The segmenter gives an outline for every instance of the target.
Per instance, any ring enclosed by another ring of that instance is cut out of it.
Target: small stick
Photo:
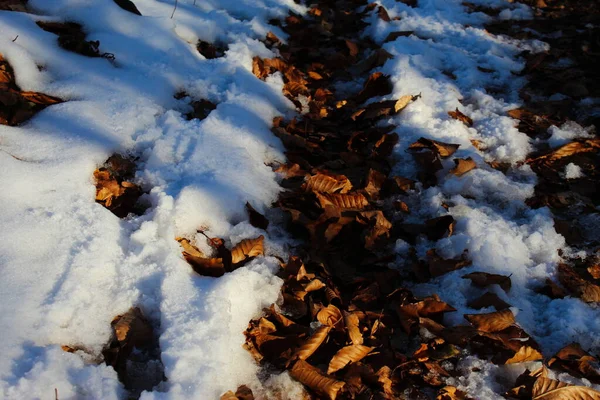
[[[58,390],[56,387],[55,389],[55,400],[59,400],[58,394]]]
[[[16,37],[11,41],[14,42],[15,42],[19,36],[20,35],[16,35]]]
[[[172,19],[174,15],[177,8],[178,2],[178,0],[175,0],[175,5],[172,13],[171,18]]]

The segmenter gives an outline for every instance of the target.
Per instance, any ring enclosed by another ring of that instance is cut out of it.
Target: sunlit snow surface
[[[28,0],[37,15],[0,11],[0,51],[12,65],[20,88],[58,96],[69,101],[48,108],[21,127],[0,126],[0,227],[0,335],[0,389],[4,399],[52,398],[56,387],[61,399],[114,399],[126,396],[112,368],[87,364],[81,355],[62,352],[60,344],[84,347],[97,354],[109,339],[111,318],[138,304],[158,326],[167,381],[143,399],[211,399],[244,383],[258,390],[257,365],[241,346],[247,321],[277,299],[281,281],[273,276],[278,264],[274,258],[264,258],[219,279],[197,277],[182,258],[176,236],[193,235],[200,226],[233,244],[261,233],[247,222],[244,205],[247,200],[263,212],[279,193],[275,175],[266,164],[284,160],[282,144],[269,132],[273,116],[293,113],[293,105],[281,95],[282,80],[275,76],[262,83],[251,74],[252,56],[271,57],[275,55],[259,41],[270,30],[283,39],[285,35],[266,21],[307,11],[292,0],[196,0],[180,0],[172,20],[173,0],[135,0],[143,17],[126,12],[108,0]],[[535,176],[528,168],[515,166],[530,150],[529,140],[504,113],[518,102],[517,90],[522,80],[513,74],[523,67],[516,54],[525,49],[544,49],[542,42],[523,43],[491,36],[482,29],[485,14],[467,14],[460,0],[420,0],[416,10],[391,0],[380,1],[399,20],[388,24],[373,17],[366,33],[381,43],[390,31],[411,30],[418,34],[383,45],[394,57],[381,70],[391,75],[396,91],[389,97],[421,93],[422,97],[394,119],[401,139],[395,154],[399,161],[396,173],[413,178],[416,166],[404,150],[420,136],[462,144],[456,156],[472,156],[480,168],[462,177],[441,178],[440,187],[425,190],[412,216],[417,220],[445,213],[440,203],[450,198],[454,205],[449,211],[458,221],[454,237],[417,246],[422,255],[431,245],[448,258],[468,249],[473,266],[412,288],[420,295],[435,292],[459,310],[446,321],[461,324],[467,301],[481,293],[459,277],[472,270],[512,274],[513,288],[509,297],[499,290],[498,294],[518,309],[517,321],[540,342],[546,355],[577,339],[586,348],[598,349],[599,313],[575,299],[551,300],[533,292],[531,286],[553,274],[564,239],[556,233],[548,210],[529,210],[523,201],[534,192]],[[144,216],[122,221],[94,201],[93,170],[116,151],[141,156],[136,180],[148,190],[151,207]],[[115,54],[115,64],[103,58],[87,58],[58,48],[56,36],[37,27],[36,20],[81,22],[90,40],[99,40],[101,51]],[[479,398],[493,398],[500,389],[495,377],[516,375],[505,368],[484,364],[481,374],[471,374],[457,382]],[[185,121],[186,102],[172,96],[181,90],[219,105],[204,121]],[[229,44],[225,57],[207,61],[194,49],[198,39]],[[530,10],[499,0],[480,2],[506,8],[501,18],[527,18]],[[284,236],[272,226],[265,245],[283,256]],[[270,379],[272,386],[284,386],[291,399],[297,396],[297,386],[285,375]],[[475,120],[471,129],[446,114],[457,107]],[[515,164],[507,176],[486,166],[485,159]],[[485,87],[507,92],[504,101],[486,94]],[[477,139],[489,149],[485,155],[472,146],[469,139]],[[470,358],[463,361],[466,369],[483,362]],[[570,137],[562,126],[555,136],[559,139]],[[477,70],[477,66],[496,70],[492,74]],[[457,75],[454,82],[442,71]],[[405,246],[397,245],[401,258]]]

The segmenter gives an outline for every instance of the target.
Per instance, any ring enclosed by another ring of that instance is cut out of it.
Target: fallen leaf
[[[317,192],[316,195],[320,205],[322,209],[326,209],[329,206],[334,206],[341,209],[348,210],[361,210],[370,204],[363,194],[359,193],[334,194],[320,193]]]
[[[232,260],[232,264],[237,264],[251,258],[265,254],[264,253],[264,248],[263,244],[264,240],[264,236],[260,235],[259,237],[252,239],[245,239],[238,243],[231,251]]]
[[[470,157],[463,159],[454,159],[455,164],[455,168],[451,169],[450,173],[457,176],[461,176],[470,171],[477,168],[475,161]]]
[[[141,16],[142,15],[135,5],[131,0],[113,0],[118,6],[127,11],[131,13],[136,14]]]
[[[338,324],[343,321],[343,316],[340,310],[335,306],[330,303],[327,307],[323,308],[318,312],[317,316],[317,320],[322,324],[333,328],[340,325]]]
[[[299,347],[295,351],[292,356],[292,359],[306,360],[308,358],[314,353],[325,340],[328,336],[329,333],[332,328],[331,326],[323,325],[316,329],[312,335]]]
[[[446,386],[439,390],[437,395],[436,400],[466,400],[467,396],[466,393],[459,390],[454,386]]]
[[[384,43],[394,41],[399,37],[406,37],[410,36],[415,33],[413,32],[415,31],[397,31],[393,32],[390,32],[386,38],[385,37]]]
[[[249,217],[249,221],[251,225],[260,229],[266,230],[269,224],[269,220],[262,215],[262,214],[255,210],[248,201],[246,204],[246,209],[248,213]]]
[[[348,336],[353,345],[363,345],[364,340],[359,328],[359,319],[356,314],[351,312],[343,311],[344,320],[344,324],[346,327],[348,332]]]
[[[515,355],[506,361],[505,364],[510,364],[523,362],[534,361],[538,360],[543,359],[543,355],[533,348],[529,346],[522,346]]]
[[[453,118],[462,122],[466,125],[470,127],[471,126],[473,126],[473,120],[469,117],[464,114],[456,108],[456,110],[454,111],[449,111],[447,114]]]
[[[596,138],[592,139],[588,139],[570,142],[547,154],[531,159],[526,160],[527,163],[539,162],[542,161],[551,162],[580,153],[595,152],[600,151],[600,138]]]
[[[289,372],[293,378],[317,392],[326,396],[331,400],[335,400],[339,391],[345,386],[345,382],[336,380],[328,376],[322,374],[319,370],[302,360],[298,360]]]
[[[149,345],[153,338],[153,330],[148,320],[143,315],[141,311],[138,307],[129,309],[125,314],[115,317],[111,323],[117,341],[123,346],[128,345],[132,347],[144,347]]]
[[[439,155],[440,157],[445,158],[450,156],[455,153],[460,146],[459,144],[452,144],[441,142],[435,140],[427,139],[422,137],[408,147],[408,151],[418,151],[423,149],[427,149],[432,151]]]
[[[304,190],[308,191],[326,193],[341,193],[343,194],[348,192],[352,189],[352,185],[348,178],[343,175],[337,175],[329,173],[320,173],[321,172],[309,176],[306,180],[303,186]]]
[[[394,112],[397,113],[403,110],[409,104],[422,96],[419,95],[405,95],[401,97],[394,103]]]
[[[600,392],[594,390],[588,387],[571,385],[566,383],[551,379],[542,377],[539,377],[533,386],[532,392],[533,396],[532,400],[600,400]]]
[[[346,45],[349,51],[349,53],[351,57],[355,57],[358,55],[359,51],[357,44],[354,42],[346,39],[345,42]]]
[[[581,278],[571,267],[566,264],[558,264],[558,276],[561,283],[564,286],[576,296],[585,302],[600,302],[600,286],[596,285]]]
[[[328,367],[327,374],[331,374],[345,367],[350,363],[354,363],[360,361],[372,351],[374,347],[365,346],[361,345],[351,345],[342,348],[334,355],[330,362]]]
[[[429,271],[432,277],[436,277],[458,269],[462,268],[471,264],[470,260],[465,259],[464,254],[461,258],[455,259],[442,259],[433,248],[427,252],[427,260]]]
[[[225,268],[222,258],[211,258],[197,257],[184,252],[183,254],[184,258],[196,273],[203,276],[218,277],[222,276],[226,273]]]
[[[495,293],[487,292],[476,299],[469,302],[467,306],[471,308],[478,309],[489,307],[494,307],[498,311],[506,309],[510,307],[510,304],[507,303],[500,298]]]
[[[515,319],[513,313],[508,309],[495,312],[483,314],[465,314],[464,317],[479,330],[486,332],[497,332],[505,329],[515,324]]]
[[[391,20],[387,11],[383,6],[379,6],[378,11],[378,15],[380,19],[386,22],[390,22]]]
[[[463,279],[470,279],[473,285],[479,287],[486,287],[493,284],[497,284],[499,286],[507,293],[511,290],[511,281],[510,276],[499,275],[497,274],[492,274],[484,272],[474,272],[466,275],[462,276]]]

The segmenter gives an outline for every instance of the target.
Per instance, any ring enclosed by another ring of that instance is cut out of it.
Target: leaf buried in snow
[[[419,151],[425,149],[431,150],[443,158],[448,157],[452,155],[457,151],[460,146],[459,144],[452,144],[441,142],[435,140],[427,139],[422,137],[408,147],[408,151]]]
[[[263,248],[264,236],[262,235],[258,237],[253,239],[245,239],[240,242],[231,250],[232,260],[232,264],[237,264],[246,260],[246,259],[262,255],[264,254],[264,246]]]
[[[245,385],[241,385],[234,394],[231,390],[225,393],[220,397],[220,400],[254,400],[254,396],[252,390]]]
[[[403,110],[407,105],[421,97],[420,93],[419,95],[405,95],[399,98],[394,104],[394,112],[397,113]]]
[[[326,209],[327,207],[334,206],[341,209],[348,210],[361,210],[370,204],[369,203],[365,196],[361,193],[331,194],[327,194],[315,193],[322,209]]]
[[[351,345],[342,348],[334,355],[330,362],[328,367],[327,374],[331,374],[345,367],[350,363],[354,363],[360,361],[372,351],[374,347],[365,346],[361,345]]]
[[[260,213],[253,208],[251,204],[248,201],[246,204],[246,209],[248,213],[249,217],[249,221],[251,225],[260,229],[266,230],[269,224],[269,220]]]
[[[202,276],[219,277],[223,276],[225,273],[225,268],[222,258],[211,258],[197,257],[184,252],[183,255],[185,259],[195,272]]]
[[[180,237],[175,238],[180,244],[184,251],[186,253],[195,257],[204,257],[204,255],[196,246],[192,245],[190,241],[188,239]]]
[[[133,212],[138,199],[142,193],[141,189],[135,184],[125,181],[119,181],[110,171],[103,167],[94,171],[94,176],[96,183],[96,195],[95,200],[119,217],[124,218],[131,212]]]
[[[356,314],[351,312],[343,311],[344,320],[344,324],[346,327],[348,332],[348,336],[353,345],[363,345],[364,340],[359,328],[359,319]]]
[[[298,348],[296,350],[292,356],[292,360],[293,359],[305,360],[313,354],[325,340],[329,333],[332,328],[329,326],[324,325],[317,328],[313,334]]]
[[[462,122],[469,127],[473,125],[473,120],[469,117],[464,114],[456,108],[456,110],[454,111],[449,111],[448,114],[450,116],[454,119],[458,120]]]
[[[380,72],[376,72],[371,74],[365,84],[361,92],[357,95],[356,100],[357,103],[360,104],[364,102],[370,98],[378,96],[384,96],[391,93],[393,89],[393,86],[389,79],[389,75],[385,75]]]
[[[427,252],[427,260],[429,271],[432,277],[437,277],[445,274],[452,271],[462,268],[471,264],[470,260],[465,259],[464,254],[461,258],[457,259],[444,259],[439,256],[435,250],[436,249],[432,249]]]
[[[315,391],[326,396],[331,400],[335,400],[339,391],[345,386],[345,382],[336,380],[328,376],[322,374],[319,370],[302,360],[298,360],[289,372],[291,377]]]
[[[473,285],[479,287],[486,287],[493,284],[497,284],[507,293],[511,290],[511,281],[510,276],[499,275],[497,274],[492,274],[484,272],[474,272],[466,275],[462,276],[463,279],[470,279]]]
[[[304,190],[308,191],[326,193],[341,193],[343,194],[349,192],[352,188],[352,184],[345,175],[337,175],[329,173],[321,173],[319,172],[308,177],[303,186]]]
[[[138,15],[142,15],[135,5],[131,0],[113,0],[118,6],[127,11],[134,14]]]
[[[540,377],[534,383],[532,391],[532,400],[600,400],[600,392],[599,392],[588,387],[572,385],[552,379]]]
[[[437,395],[436,400],[467,400],[467,394],[459,390],[454,386],[445,386],[439,390]]]
[[[497,332],[505,329],[515,324],[515,319],[513,313],[509,309],[505,310],[483,314],[465,314],[464,317],[473,325],[478,329],[485,332]]]
[[[474,160],[470,157],[463,159],[454,159],[455,164],[455,168],[451,169],[450,172],[452,174],[459,177],[478,167]]]
[[[60,103],[63,101],[58,98],[40,93],[36,92],[31,92],[20,92],[21,96],[28,101],[36,104],[45,105],[50,105]]]
[[[143,315],[138,307],[129,309],[125,314],[115,317],[111,323],[116,339],[122,346],[129,345],[132,347],[142,347],[147,346],[151,343],[153,336],[152,328],[148,320]]]
[[[406,37],[410,36],[415,33],[413,32],[415,31],[397,31],[393,32],[390,32],[386,38],[385,37],[384,43],[390,42],[395,40],[400,37]]]
[[[469,302],[467,306],[471,308],[478,309],[489,307],[494,307],[498,311],[506,309],[510,307],[510,305],[504,301],[494,293],[487,292],[476,299]]]
[[[435,241],[445,237],[448,237],[452,236],[456,222],[451,215],[446,215],[430,219],[425,222],[425,227],[424,232],[427,236],[429,240]]]
[[[378,11],[378,15],[380,19],[386,22],[390,22],[391,20],[391,19],[387,11],[383,6],[379,6]]]
[[[322,324],[331,327],[338,327],[343,320],[342,312],[335,306],[330,303],[327,307],[323,308],[318,312],[317,316],[317,320]]]

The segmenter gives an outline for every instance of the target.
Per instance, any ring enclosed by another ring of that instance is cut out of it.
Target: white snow
[[[594,136],[593,132],[595,128],[593,126],[585,128],[572,121],[568,121],[559,127],[555,126],[551,126],[548,130],[551,136],[548,141],[551,147],[559,147],[577,138],[591,138]]]
[[[2,273],[0,296],[0,392],[4,398],[52,398],[56,387],[60,398],[117,399],[125,395],[113,369],[83,361],[87,356],[62,352],[60,345],[80,346],[97,355],[109,339],[111,318],[137,304],[157,326],[167,380],[142,399],[211,399],[244,383],[268,397],[285,391],[291,399],[299,397],[300,389],[286,374],[271,377],[263,389],[257,377],[258,367],[242,347],[247,322],[278,298],[281,281],[274,276],[278,260],[268,256],[219,279],[198,277],[182,258],[176,236],[194,237],[202,248],[201,227],[232,244],[264,233],[249,225],[244,209],[246,201],[262,212],[276,199],[280,189],[267,163],[284,160],[282,144],[270,133],[272,117],[293,112],[294,107],[281,93],[282,79],[275,75],[263,83],[251,74],[252,56],[274,56],[260,41],[270,29],[285,41],[285,35],[266,21],[307,10],[292,0],[180,0],[172,20],[173,0],[135,0],[143,18],[129,13],[107,0],[28,0],[38,15],[0,11],[0,51],[13,66],[19,86],[64,98],[67,102],[47,108],[21,127],[0,126],[0,226],[0,262]],[[439,186],[422,191],[420,205],[410,210],[415,220],[446,214],[441,204],[448,201],[457,224],[454,236],[434,243],[419,241],[418,254],[434,246],[446,258],[467,252],[474,265],[412,288],[419,295],[437,294],[458,309],[446,322],[462,324],[467,301],[483,293],[459,277],[474,270],[512,275],[513,288],[509,295],[497,289],[497,294],[518,309],[517,321],[541,343],[545,356],[576,339],[591,352],[600,350],[598,311],[575,299],[551,300],[532,291],[547,277],[553,277],[564,239],[555,232],[549,210],[529,210],[524,201],[533,194],[536,176],[528,167],[518,165],[532,149],[530,140],[505,113],[518,105],[518,88],[525,82],[516,75],[524,65],[517,55],[524,49],[538,51],[547,47],[542,42],[522,42],[488,34],[481,25],[491,18],[481,13],[467,14],[460,0],[420,0],[417,9],[392,0],[381,0],[391,16],[402,18],[387,24],[373,15],[366,33],[380,43],[391,31],[412,30],[416,34],[382,45],[396,57],[381,68],[391,77],[395,90],[388,98],[421,93],[422,97],[393,119],[400,137],[395,173],[414,179],[417,167],[405,149],[420,136],[461,144],[456,157],[473,157],[479,168],[461,177],[446,175],[453,161],[445,160]],[[120,220],[94,201],[93,171],[115,151],[140,156],[136,181],[149,191],[150,209],[143,216]],[[35,20],[80,21],[91,40],[99,40],[101,51],[115,54],[115,64],[103,58],[88,58],[60,49],[56,36],[37,27]],[[497,398],[502,389],[495,379],[508,376],[507,370],[469,356],[463,363],[465,370],[477,366],[484,372],[469,374],[455,383],[477,398]],[[204,121],[185,120],[189,99],[175,100],[172,95],[183,90],[194,99],[206,98],[219,105]],[[571,123],[550,129],[552,147],[590,132]],[[229,45],[224,58],[207,61],[194,49],[197,39]],[[503,0],[475,1],[502,9],[501,18],[527,18],[531,11]],[[271,255],[285,256],[285,234],[271,225],[265,241]],[[446,114],[457,107],[475,121],[470,128]],[[490,160],[513,165],[506,175],[486,165]],[[409,245],[399,240],[395,247],[403,255]],[[477,140],[486,148],[482,153],[470,141]],[[566,168],[567,178],[575,173],[575,166]]]
[[[566,179],[575,179],[583,177],[584,175],[581,168],[577,165],[573,163],[570,163],[566,165],[564,175]]]

